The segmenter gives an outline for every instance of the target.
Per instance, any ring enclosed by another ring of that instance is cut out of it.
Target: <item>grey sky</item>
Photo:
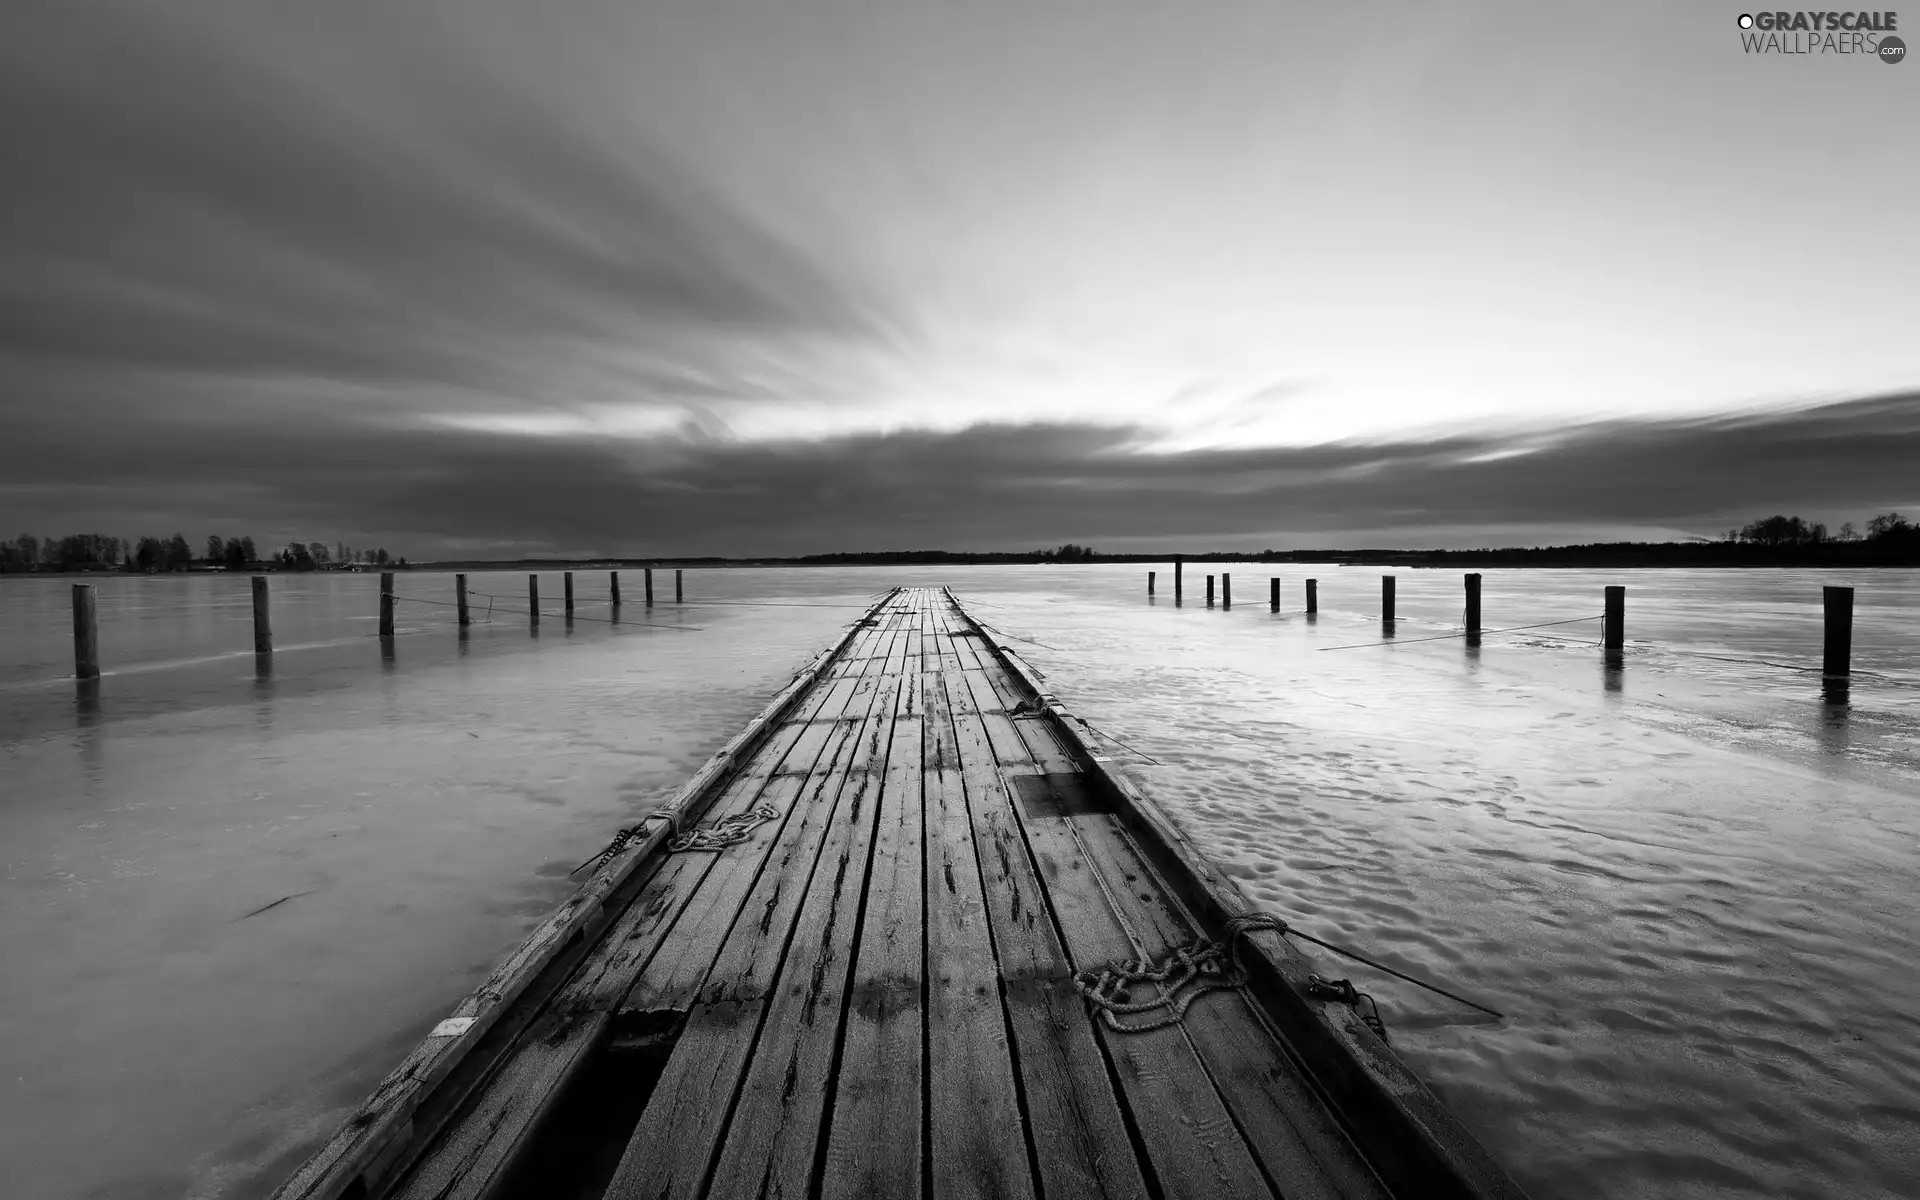
[[[8,184],[0,236],[0,520],[38,532],[221,532],[387,542],[414,552],[772,553],[899,546],[1018,547],[1058,540],[1283,545],[1706,532],[1780,508],[1835,522],[1920,499],[1914,392],[1920,373],[1914,138],[1920,65],[1743,54],[1732,7],[1480,5],[701,3],[53,3],[24,0],[0,49],[0,158]],[[1532,455],[1460,464],[1523,445]]]

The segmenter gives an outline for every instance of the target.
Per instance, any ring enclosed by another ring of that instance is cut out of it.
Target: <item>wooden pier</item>
[[[583,887],[441,1024],[276,1194],[281,1197],[874,1197],[1193,1198],[1520,1197],[1518,1189],[1349,1004],[1308,977],[1315,968],[1275,931],[1227,924],[1251,906],[1109,762],[1029,669],[940,590],[893,591],[802,673],[656,815],[618,837]],[[1077,974],[1178,960],[1181,950],[1203,963],[1188,988],[1139,979],[1098,1007],[1075,982]]]

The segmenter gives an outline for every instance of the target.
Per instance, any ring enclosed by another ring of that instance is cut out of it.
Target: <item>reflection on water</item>
[[[281,649],[252,670],[249,587],[240,579],[101,579],[102,680],[73,682],[64,581],[0,579],[0,952],[14,969],[0,974],[0,1154],[14,1195],[225,1194],[251,1187],[327,1129],[572,886],[563,874],[677,785],[876,592],[895,583],[948,583],[1017,644],[1086,719],[1165,765],[1130,768],[1264,908],[1510,1013],[1495,1023],[1386,978],[1369,977],[1398,1047],[1540,1199],[1614,1195],[1907,1195],[1920,1109],[1920,803],[1920,572],[1860,573],[1852,694],[1762,662],[1818,665],[1822,576],[1791,572],[1483,572],[1488,627],[1592,617],[1605,584],[1628,580],[1633,689],[1593,640],[1524,633],[1438,640],[1462,620],[1459,574],[1401,571],[1393,623],[1380,621],[1378,571],[1315,568],[1321,612],[1301,613],[1302,570],[1235,567],[1282,578],[1283,613],[1160,602],[1133,567],[693,572],[686,583],[706,604],[661,604],[620,622],[600,572],[575,577],[580,617],[545,639],[524,606],[523,576],[472,576],[474,626],[455,628],[451,577],[399,572],[400,609],[399,637],[376,638],[377,576],[281,576],[272,590]]]

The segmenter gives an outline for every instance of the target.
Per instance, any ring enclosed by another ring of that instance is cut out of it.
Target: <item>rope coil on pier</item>
[[[707,828],[695,828],[671,838],[665,845],[669,853],[689,852],[720,852],[732,845],[746,841],[758,826],[778,818],[781,812],[768,803],[763,803],[748,812],[719,820]]]
[[[1283,936],[1297,936],[1497,1018],[1504,1014],[1291,927],[1285,920],[1268,914],[1248,913],[1228,918],[1224,943],[1200,938],[1190,945],[1178,947],[1156,962],[1143,954],[1137,958],[1075,975],[1073,983],[1109,1028],[1122,1033],[1146,1032],[1179,1023],[1195,1000],[1210,991],[1245,988],[1249,976],[1240,960],[1240,939],[1257,930],[1267,930]],[[1374,997],[1355,988],[1349,979],[1332,980],[1310,973],[1305,990],[1310,997],[1353,1005],[1357,1010],[1362,999],[1369,1005],[1359,1018],[1385,1041],[1387,1032]],[[1161,994],[1153,1000],[1131,1001],[1128,987],[1143,983],[1152,983]],[[1160,1011],[1160,1016],[1138,1023],[1122,1023],[1119,1016]]]

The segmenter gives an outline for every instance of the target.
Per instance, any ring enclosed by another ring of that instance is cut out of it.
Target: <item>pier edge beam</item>
[[[1849,586],[1823,586],[1824,637],[1822,674],[1827,679],[1845,681],[1850,677],[1850,657],[1855,588]]]
[[[394,614],[395,610],[394,575],[390,572],[383,572],[380,577],[381,596],[380,603],[379,630],[378,637],[390,640],[394,635]]]
[[[72,611],[76,677],[83,680],[99,678],[100,673],[98,651],[96,597],[94,584],[73,584],[72,589]]]
[[[273,648],[270,619],[268,579],[263,575],[254,575],[251,581],[254,648],[256,654],[270,654]]]

